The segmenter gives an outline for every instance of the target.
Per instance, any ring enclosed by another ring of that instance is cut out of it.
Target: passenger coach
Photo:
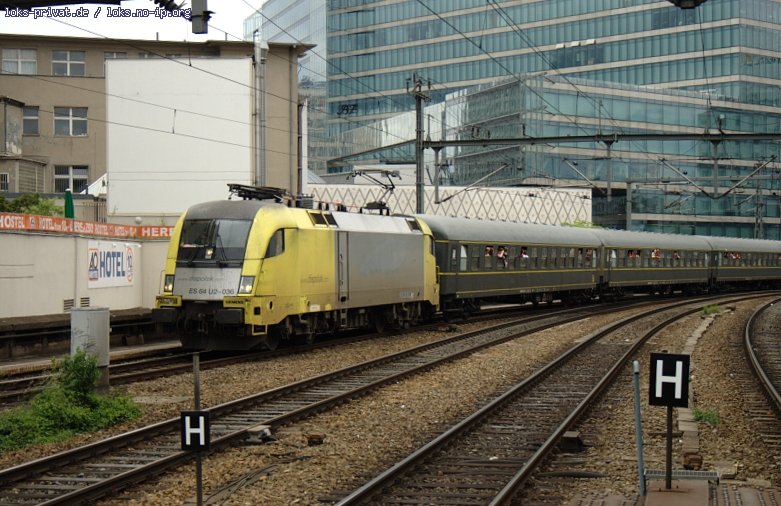
[[[601,242],[591,229],[463,219],[424,215],[421,219],[430,227],[435,239],[435,250],[440,273],[441,304],[443,311],[467,313],[478,310],[480,300],[505,300],[509,302],[549,302],[556,298],[571,302],[596,297],[599,285],[605,282],[604,271],[600,257]]]
[[[707,290],[712,283],[715,276],[714,265],[710,257],[711,246],[705,238],[698,236],[685,236],[666,234],[598,229],[595,232],[604,245],[606,260],[606,277],[608,281],[605,291],[617,296],[627,292],[640,291],[644,292],[669,293],[675,290],[682,290],[690,293]]]
[[[712,264],[715,270],[714,282],[717,288],[727,284],[747,288],[755,288],[777,286],[781,278],[781,241],[745,239],[717,237],[706,237],[712,252]]]

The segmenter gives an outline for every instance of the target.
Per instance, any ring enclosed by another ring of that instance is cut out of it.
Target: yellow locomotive
[[[176,331],[184,347],[193,349],[238,350],[263,347],[273,349],[282,341],[296,337],[311,343],[316,334],[347,328],[370,327],[380,330],[388,326],[405,327],[431,315],[438,310],[439,290],[431,231],[425,223],[414,217],[384,216],[292,207],[283,203],[278,193],[240,185],[228,185],[242,200],[215,201],[192,206],[177,222],[168,250],[163,290],[157,297],[153,317],[155,321]]]

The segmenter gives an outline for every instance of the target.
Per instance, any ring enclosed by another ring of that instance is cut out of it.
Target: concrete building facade
[[[0,94],[22,103],[23,123],[21,150],[16,163],[5,172],[8,192],[63,193],[67,187],[78,193],[107,172],[106,137],[106,103],[105,62],[110,59],[219,58],[253,55],[253,46],[247,43],[215,41],[196,43],[41,36],[0,34],[0,55],[2,59],[2,72],[0,76]],[[171,83],[172,90],[179,87],[181,83]]]
[[[242,174],[235,182],[281,187],[293,194],[300,192],[303,166],[300,144],[305,132],[299,125],[299,102],[297,88],[298,61],[312,46],[296,43],[255,44],[241,41],[212,41],[201,43],[34,36],[0,34],[1,67],[0,95],[9,127],[19,124],[19,138],[5,144],[0,152],[0,190],[11,194],[33,192],[56,196],[71,188],[76,195],[107,176],[107,187],[112,186],[110,163],[131,164],[152,156],[151,166],[168,181],[187,180],[189,169],[185,156],[176,158],[176,152],[197,156],[200,148],[217,157],[209,169],[215,173]],[[242,139],[222,140],[243,152],[222,160],[212,150],[227,129],[215,127],[208,131],[209,115],[219,119],[221,112],[209,109],[210,93],[226,93],[227,87],[235,87],[243,97],[241,110],[232,109],[223,120],[243,125]],[[175,209],[156,209],[152,201],[142,210],[132,206],[122,209],[122,202],[143,202],[148,192],[137,188],[134,194],[125,194],[102,215],[115,222],[132,222],[139,214],[170,222],[187,207],[185,202]],[[216,60],[244,61],[244,72],[229,76],[201,68]],[[125,74],[123,86],[108,87],[106,71],[114,63],[118,70],[130,66],[136,73]],[[196,146],[183,141],[188,112],[203,114],[201,122],[191,117],[190,125],[205,142]],[[193,197],[225,198],[225,185],[217,186],[201,180],[207,191],[193,192]],[[114,158],[107,152],[110,132],[121,135]],[[162,147],[146,149],[142,141],[152,134]],[[155,80],[155,90],[149,87],[151,73],[168,69]],[[125,166],[122,177],[141,180]],[[137,115],[146,109],[149,121]],[[165,128],[160,128],[159,116],[164,116]],[[110,118],[108,104],[113,104],[114,113]],[[173,69],[190,69],[186,72],[173,73]],[[164,158],[168,161],[162,165],[156,162]],[[203,82],[212,78],[212,86]]]

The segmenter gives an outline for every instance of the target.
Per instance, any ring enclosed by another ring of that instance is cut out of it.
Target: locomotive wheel
[[[384,333],[386,326],[384,317],[380,311],[372,312],[371,321],[371,325],[375,332],[379,334]]]
[[[274,332],[269,332],[263,341],[263,346],[267,349],[271,351],[276,350],[279,344],[279,337],[278,333]]]

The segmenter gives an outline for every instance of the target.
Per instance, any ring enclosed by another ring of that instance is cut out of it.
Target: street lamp
[[[667,0],[682,9],[689,9],[694,8],[708,0]]]

